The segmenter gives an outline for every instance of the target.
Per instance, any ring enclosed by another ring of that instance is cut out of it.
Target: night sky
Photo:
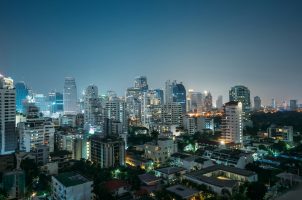
[[[252,93],[252,98],[256,95],[260,96],[267,104],[273,96],[280,100],[299,99],[302,104],[302,1],[286,0],[214,1],[173,0],[169,1],[144,0],[132,1],[86,1],[48,0],[26,1],[0,0],[0,73],[12,77],[16,81],[24,81],[35,91],[45,93],[52,89],[62,92],[65,75],[75,77],[80,91],[90,84],[95,83],[99,87],[101,94],[111,89],[117,91],[119,95],[123,95],[126,88],[133,85],[134,76],[147,75],[150,88],[163,88],[167,79],[182,81],[187,89],[191,88],[197,91],[211,90],[215,100],[218,94],[224,95],[224,101],[230,87],[239,84],[249,87]]]

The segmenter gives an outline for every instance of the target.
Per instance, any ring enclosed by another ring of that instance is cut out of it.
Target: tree
[[[252,200],[262,200],[265,195],[267,191],[267,190],[266,186],[262,183],[258,182],[252,182],[254,183],[250,183],[247,189],[247,194],[246,194],[248,198],[250,198]]]

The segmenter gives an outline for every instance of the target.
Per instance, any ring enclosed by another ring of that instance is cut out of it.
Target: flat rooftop
[[[66,173],[57,174],[59,175],[53,177],[56,179],[66,187],[69,187],[82,184],[85,183],[92,181],[83,176],[75,172],[64,172]]]
[[[187,169],[180,167],[167,167],[163,168],[159,168],[154,171],[156,171],[166,174],[173,174],[181,171],[185,171]]]
[[[175,194],[183,198],[183,199],[187,199],[191,197],[197,193],[198,193],[198,190],[193,189],[185,187],[186,186],[180,185],[176,185],[166,188],[166,190]]]

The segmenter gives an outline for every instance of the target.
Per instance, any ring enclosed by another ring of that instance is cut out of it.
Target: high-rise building
[[[141,92],[145,92],[148,91],[147,77],[145,76],[138,76],[140,77],[136,77],[135,80],[134,86],[135,88],[139,88]]]
[[[154,91],[156,95],[156,97],[160,100],[160,104],[164,104],[164,91],[161,89],[155,89]]]
[[[216,101],[216,107],[217,109],[221,109],[223,106],[223,96],[221,95],[219,95]]]
[[[177,125],[181,126],[182,124],[182,106],[178,103],[171,102],[173,103],[169,103],[162,105],[161,112],[161,120],[163,124],[168,125]]]
[[[13,83],[13,79],[0,75],[0,155],[9,154],[14,152],[17,146],[17,138],[15,129],[16,113],[16,93],[15,88]]]
[[[28,89],[25,83],[23,82],[19,82],[15,84],[16,92],[16,109],[19,113],[23,113],[24,109],[24,100],[25,102],[27,95],[28,97]]]
[[[94,85],[91,85],[87,87],[85,91],[84,102],[84,121],[86,125],[99,127],[100,128],[101,126],[103,114],[102,111],[102,107],[100,99],[98,96],[98,87]]]
[[[242,103],[238,101],[232,101],[227,103],[226,103],[224,107],[224,115],[222,121],[222,132],[223,138],[225,143],[229,143],[242,144],[243,142],[243,133],[242,114],[243,114],[242,109]]]
[[[203,100],[204,107],[204,111],[211,111],[213,106],[212,103],[213,102],[211,93],[207,91],[205,91],[204,94],[204,102]]]
[[[291,111],[296,111],[298,108],[297,100],[290,100],[290,106],[289,104],[290,110]]]
[[[201,113],[203,109],[203,105],[201,104],[203,104],[202,99],[203,99],[202,94],[201,92],[194,92],[193,90],[189,90],[188,95],[188,97],[190,105],[188,108],[188,111],[193,112]]]
[[[272,97],[271,103],[271,107],[274,109],[276,109],[277,105],[276,107],[276,100],[273,98]]]
[[[124,140],[120,138],[110,137],[106,137],[104,138],[99,135],[95,135],[91,137],[91,158],[92,162],[99,164],[101,168],[107,168],[112,167],[121,166],[125,164],[125,145]]]
[[[118,121],[122,123],[123,131],[123,132],[127,132],[128,130],[128,121],[126,113],[126,103],[122,100],[116,97],[111,99],[107,102],[106,101],[104,112],[104,117],[110,119],[114,119],[112,120]]]
[[[186,90],[183,84],[182,83],[178,83],[174,82],[173,85],[173,102],[179,103],[182,107],[182,112],[185,113],[186,111]]]
[[[77,108],[77,89],[75,79],[71,77],[66,77],[65,79],[63,96],[64,108],[64,113],[67,114],[76,114],[78,109]]]
[[[174,102],[173,101],[173,82],[172,82],[169,80],[165,82],[165,104],[170,103]]]
[[[44,118],[39,116],[39,110],[36,106],[32,105],[29,105],[27,115],[26,122],[20,122],[18,125],[20,145],[20,150],[24,151],[29,152],[38,147],[38,146],[45,145],[49,148],[49,152],[53,152],[54,150],[54,135],[55,131],[54,124],[50,121],[48,121]]]
[[[48,95],[48,99],[50,107],[50,112],[53,113],[59,113],[63,112],[63,94],[59,92],[51,91]]]
[[[249,113],[251,110],[250,92],[250,91],[247,87],[240,85],[232,87],[230,91],[229,92],[229,100],[232,101],[237,101],[242,103],[242,111],[244,112],[243,115],[243,120],[245,121],[249,119]]]
[[[255,96],[254,99],[254,110],[257,111],[261,109],[261,100],[259,96]]]

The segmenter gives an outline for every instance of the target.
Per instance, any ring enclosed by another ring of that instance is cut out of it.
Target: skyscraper
[[[63,96],[64,108],[64,114],[76,114],[78,109],[77,108],[77,89],[75,79],[71,77],[66,77],[65,79]]]
[[[188,97],[188,98],[190,102],[190,106],[188,108],[190,109],[187,111],[198,112],[198,113],[202,112],[202,93],[200,92],[194,92],[193,90],[189,90]]]
[[[296,111],[298,109],[297,100],[290,100],[290,106],[289,104],[290,110],[291,111]]]
[[[116,97],[111,99],[107,102],[106,101],[104,112],[104,117],[110,119],[112,119],[118,121],[122,123],[123,133],[127,132],[128,128],[128,122],[126,112],[126,103],[122,100]]]
[[[254,99],[254,110],[257,111],[261,109],[261,100],[259,96],[255,96]]]
[[[156,95],[156,97],[160,100],[160,104],[164,104],[164,91],[161,89],[155,89],[154,91]]]
[[[23,104],[26,99],[26,98],[28,95],[28,89],[25,83],[23,82],[19,82],[15,84],[16,92],[16,109],[19,113],[23,113],[24,111],[24,106]]]
[[[213,106],[212,107],[212,103],[213,99],[212,101],[212,96],[210,92],[206,91],[204,93],[204,111],[211,111]]]
[[[147,77],[145,76],[140,76],[135,78],[135,84],[134,82],[135,88],[138,88],[142,91],[140,92],[146,92],[148,90]]]
[[[223,138],[225,143],[243,143],[243,133],[242,114],[242,103],[238,101],[233,101],[226,103],[224,107],[224,113],[225,113],[222,120],[222,132]]]
[[[170,103],[174,102],[173,101],[173,83],[169,80],[165,82],[165,104]]]
[[[242,103],[242,109],[244,113],[244,120],[248,120],[249,118],[249,113],[251,109],[250,92],[250,91],[247,87],[240,85],[232,87],[230,91],[229,92],[229,100],[232,101],[237,101]]]
[[[13,83],[13,79],[9,78],[10,77],[5,77],[0,74],[0,155],[8,154],[14,152],[17,146],[17,138],[15,129],[16,111],[16,93],[15,88]]]
[[[171,102],[173,103],[169,103],[162,105],[161,112],[161,120],[163,124],[170,125],[177,125],[181,126],[182,124],[182,107],[179,103]]]
[[[182,112],[185,113],[186,111],[186,90],[183,84],[181,83],[183,82],[178,83],[174,82],[173,85],[173,102],[178,103],[180,104],[182,108]]]
[[[223,106],[223,96],[221,95],[219,95],[216,101],[216,107],[217,109],[221,109]]]
[[[95,126],[99,126],[100,128],[102,121],[102,108],[100,99],[98,96],[98,87],[94,85],[90,85],[86,88],[85,92],[84,101],[84,121],[86,125]]]

